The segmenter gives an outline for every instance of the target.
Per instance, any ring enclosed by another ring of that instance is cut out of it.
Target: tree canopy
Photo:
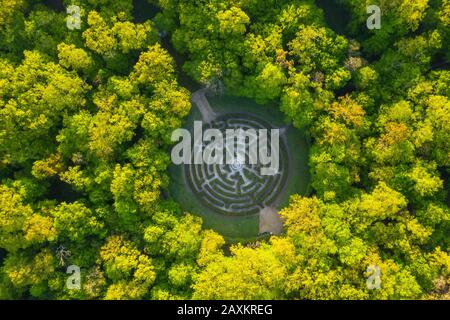
[[[312,0],[148,0],[157,12],[138,23],[134,11],[135,1],[91,0],[57,1],[61,8],[48,6],[49,1],[5,0],[0,8],[0,298],[71,299],[450,299],[450,210],[449,205],[450,141],[450,0],[379,0],[383,14],[381,30],[368,30],[366,26],[368,1],[346,0],[331,1],[353,17],[341,30],[333,29],[322,9]],[[288,205],[279,212],[284,222],[284,234],[249,243],[228,243],[220,233],[206,229],[196,212],[185,212],[168,191],[172,131],[182,126],[191,109],[190,94],[185,80],[212,89],[223,86],[226,94],[247,98],[284,112],[286,123],[303,131],[310,141],[309,166],[311,179],[309,195],[292,194]],[[68,265],[81,267],[81,289],[71,291],[66,285]],[[67,28],[68,4],[80,6],[80,29]],[[381,288],[373,290],[366,285],[373,265],[381,271]]]

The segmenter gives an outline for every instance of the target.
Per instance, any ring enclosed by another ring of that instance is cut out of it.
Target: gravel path
[[[259,216],[259,233],[263,233],[267,232],[271,233],[275,235],[280,235],[283,231],[283,221],[280,216],[277,210],[271,207],[266,207],[260,211]],[[203,122],[209,123],[213,121],[217,116],[210,105],[206,96],[207,89],[204,88],[192,93],[191,102],[196,105],[196,106],[202,115]],[[282,138],[286,140],[286,134],[287,128],[280,128]]]
[[[191,101],[191,102],[195,104],[201,113],[202,115],[203,120],[207,123],[209,123],[215,119],[217,115],[216,114],[212,109],[205,95],[207,89],[200,89],[192,94]]]

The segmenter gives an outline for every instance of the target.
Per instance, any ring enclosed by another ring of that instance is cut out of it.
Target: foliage
[[[323,11],[311,0],[152,0],[159,10],[155,17],[138,24],[133,17],[133,1],[79,0],[61,2],[81,6],[81,29],[69,30],[66,25],[67,13],[48,6],[49,1],[4,0],[0,12],[0,298],[83,299],[450,299],[450,219],[449,198],[450,152],[450,0],[380,0],[382,29],[369,31],[366,27],[368,1],[352,0],[334,1],[352,15],[345,31],[335,31],[326,23]],[[250,244],[229,245],[219,233],[205,229],[196,213],[184,212],[168,193],[171,137],[172,130],[181,127],[191,108],[190,92],[178,83],[178,74],[185,82],[186,74],[205,87],[224,87],[227,94],[250,98],[281,110],[286,116],[286,123],[304,131],[311,143],[309,158],[311,194],[291,196],[289,204],[279,212],[285,223],[284,234]],[[81,290],[68,290],[66,269],[72,264],[81,267]],[[381,273],[381,289],[368,289],[369,266],[377,266]]]

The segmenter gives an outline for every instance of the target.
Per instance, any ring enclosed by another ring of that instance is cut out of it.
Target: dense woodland
[[[450,299],[450,219],[449,196],[450,150],[450,0],[327,0],[327,13],[313,0],[152,0],[143,7],[156,8],[150,18],[136,20],[136,1],[94,0],[52,1],[0,0],[0,298],[9,299]],[[167,194],[172,130],[181,127],[191,107],[189,90],[179,83],[181,73],[202,86],[223,86],[227,94],[251,98],[261,104],[274,102],[286,116],[286,122],[306,132],[312,142],[309,158],[312,192],[307,195],[292,195],[290,204],[281,211],[286,233],[255,245],[235,244],[230,247],[219,233],[202,228],[202,219],[193,213],[184,212]],[[376,2],[383,10],[381,30],[368,30],[366,6]],[[82,277],[81,290],[69,290],[66,285],[68,265],[80,265]],[[69,30],[65,7],[70,4],[81,6],[81,29]],[[381,269],[381,289],[369,290],[366,284],[370,264]],[[334,7],[345,13],[340,30],[333,27],[326,17],[340,14]]]

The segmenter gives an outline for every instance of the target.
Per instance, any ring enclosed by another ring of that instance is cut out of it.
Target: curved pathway
[[[208,89],[204,88],[197,91],[193,93],[191,98],[191,102],[196,105],[199,111],[201,112],[203,121],[207,123],[211,122],[215,119],[217,115],[213,110],[210,105],[205,95]]]
[[[283,231],[283,221],[281,217],[276,209],[272,207],[266,207],[261,209],[259,213],[259,233],[270,233],[276,235],[280,235]],[[201,114],[204,122],[210,123],[216,119],[217,115],[213,110],[208,101],[206,97],[207,90],[208,89],[204,88],[192,93],[191,102],[197,107]],[[285,140],[288,127],[282,127],[284,128],[280,128],[280,134]]]

